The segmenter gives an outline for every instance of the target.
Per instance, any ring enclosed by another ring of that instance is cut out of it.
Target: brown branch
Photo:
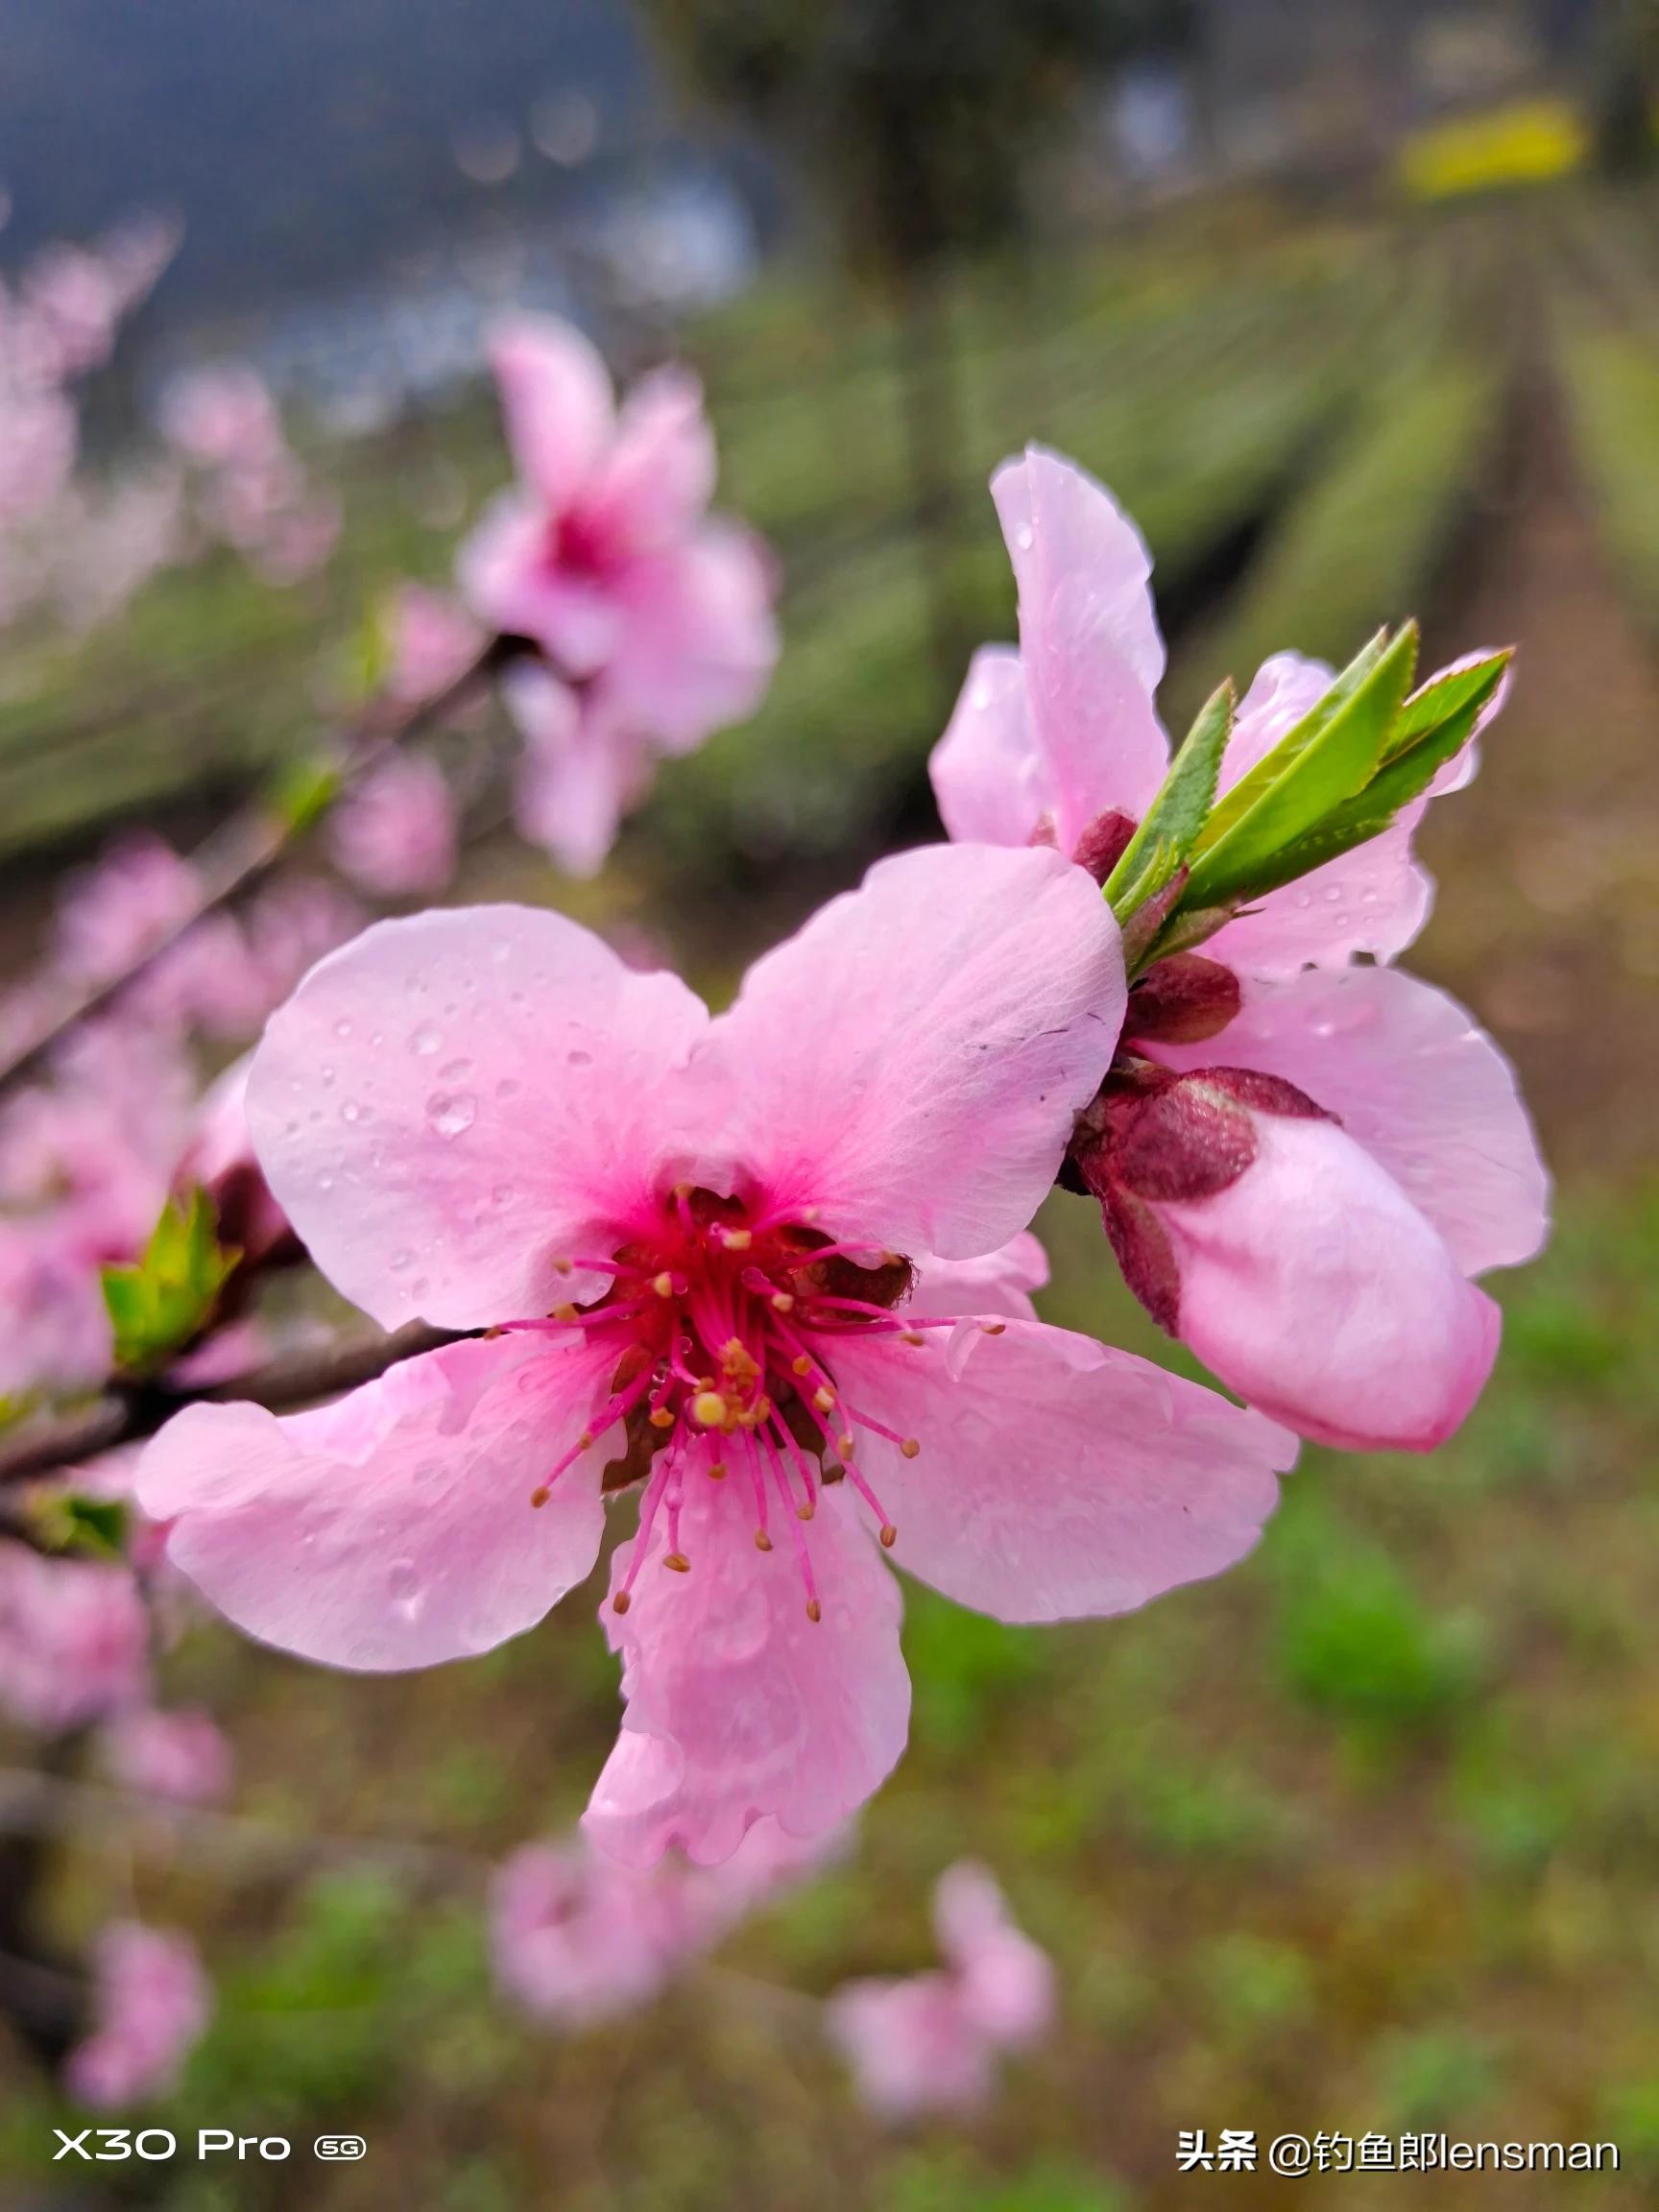
[[[38,1073],[59,1043],[84,1021],[108,1009],[205,917],[254,888],[271,873],[303,828],[287,821],[262,795],[206,838],[191,858],[198,888],[188,911],[117,974],[84,990],[58,1008],[0,1067],[0,1090]],[[426,699],[398,709],[382,695],[372,702],[339,739],[340,790],[349,789],[390,750],[442,720],[465,704],[511,660],[526,649],[524,639],[497,635],[449,686]]]
[[[173,1390],[162,1381],[113,1386],[86,1407],[39,1421],[27,1420],[0,1437],[0,1489],[82,1463],[114,1448],[149,1438],[185,1406],[201,1403],[251,1403],[272,1411],[291,1410],[325,1400],[376,1378],[395,1365],[476,1333],[447,1332],[416,1321],[390,1335],[348,1339],[272,1363],[222,1383]]]

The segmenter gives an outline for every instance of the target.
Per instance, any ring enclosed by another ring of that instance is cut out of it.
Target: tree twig
[[[206,838],[190,859],[198,888],[187,911],[116,974],[85,988],[60,1005],[0,1067],[0,1091],[39,1072],[56,1046],[84,1021],[108,1009],[205,917],[255,887],[273,871],[301,831],[262,794]],[[342,791],[352,787],[387,752],[451,714],[525,648],[525,639],[504,635],[493,637],[464,672],[443,690],[406,708],[395,709],[383,695],[370,703],[339,741],[337,764]]]
[[[279,1360],[223,1382],[175,1389],[162,1381],[114,1386],[87,1407],[39,1421],[26,1420],[0,1435],[0,1489],[87,1461],[101,1453],[152,1436],[172,1415],[190,1404],[248,1402],[277,1412],[314,1404],[371,1381],[397,1364],[476,1333],[442,1331],[417,1321],[387,1336],[350,1338]]]

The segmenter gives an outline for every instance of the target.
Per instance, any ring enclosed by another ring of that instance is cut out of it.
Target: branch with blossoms
[[[102,1466],[131,1543],[245,1633],[321,1664],[377,1672],[465,1660],[530,1629],[596,1568],[610,1506],[627,1496],[637,1519],[611,1554],[603,1630],[621,1666],[622,1727],[581,1822],[587,1879],[605,1896],[667,1867],[715,1875],[770,1833],[810,1853],[875,1793],[904,1751],[909,1703],[895,1566],[1005,1622],[1111,1616],[1230,1566],[1253,1547],[1304,1438],[1352,1449],[1431,1450],[1468,1415],[1496,1356],[1499,1310],[1474,1278],[1531,1256],[1546,1234],[1546,1177],[1507,1064],[1457,1005],[1394,966],[1429,911],[1411,834],[1430,802],[1465,784],[1509,682],[1506,652],[1480,654],[1419,682],[1414,627],[1380,633],[1340,673],[1287,654],[1213,697],[1173,753],[1156,709],[1164,661],[1142,541],[1103,489],[1063,458],[1034,447],[993,479],[1019,588],[1020,645],[981,650],[931,764],[947,841],[887,858],[757,963],[718,1017],[671,973],[641,974],[565,915],[509,904],[415,912],[367,927],[295,976],[204,1114],[168,1149],[159,1219],[130,1202],[111,1252],[108,1195],[65,1207],[115,1079],[133,1096],[132,1014],[200,1003],[188,951],[205,912],[124,970],[97,1018],[59,1034],[49,1091],[20,1093],[0,1121],[0,1183],[52,1190],[60,1234],[29,1248],[31,1313],[54,1316],[55,1342],[0,1469],[93,1543]],[[522,478],[464,548],[458,576],[529,741],[520,821],[572,865],[595,866],[649,766],[751,703],[771,658],[767,582],[750,541],[707,517],[713,452],[689,381],[664,371],[613,413],[603,368],[576,336],[541,325],[508,334],[495,364]],[[1038,1317],[1046,1262],[1030,1224],[1054,1186],[1091,1196],[1127,1286],[1222,1387],[1197,1383]],[[268,1275],[304,1258],[380,1334],[237,1356]],[[952,1991],[847,2010],[849,2048],[949,2041],[972,2009]],[[975,2079],[994,2041],[982,2018],[951,2047]],[[16,1584],[103,1566],[28,1554]]]

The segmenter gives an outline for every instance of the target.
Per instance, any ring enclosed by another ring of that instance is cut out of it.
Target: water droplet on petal
[[[410,1037],[409,1046],[412,1052],[421,1057],[432,1057],[442,1048],[443,1039],[442,1033],[434,1023],[426,1022],[417,1027]]]
[[[349,1124],[357,1122],[362,1118],[362,1110],[357,1101],[349,1099],[342,1104],[339,1110],[339,1118]]]
[[[334,1027],[335,1034],[342,1039],[349,1038],[352,1033],[353,1025],[350,1020],[347,1018],[342,1018],[335,1022]]]
[[[477,1101],[469,1092],[434,1092],[426,1101],[426,1117],[429,1124],[438,1135],[446,1140],[457,1139],[473,1125],[477,1113]]]
[[[567,1064],[573,1068],[585,1068],[592,1065],[593,1057],[592,1052],[581,1047],[573,1047],[566,1054]]]
[[[448,1061],[440,1070],[441,1077],[446,1082],[453,1083],[461,1081],[471,1071],[473,1063],[465,1056]]]

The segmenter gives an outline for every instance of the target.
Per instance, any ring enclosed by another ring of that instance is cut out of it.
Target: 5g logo
[[[322,2161],[350,2161],[360,2159],[366,2154],[367,2147],[365,2139],[356,2134],[320,2136],[314,2143],[314,2153]]]

